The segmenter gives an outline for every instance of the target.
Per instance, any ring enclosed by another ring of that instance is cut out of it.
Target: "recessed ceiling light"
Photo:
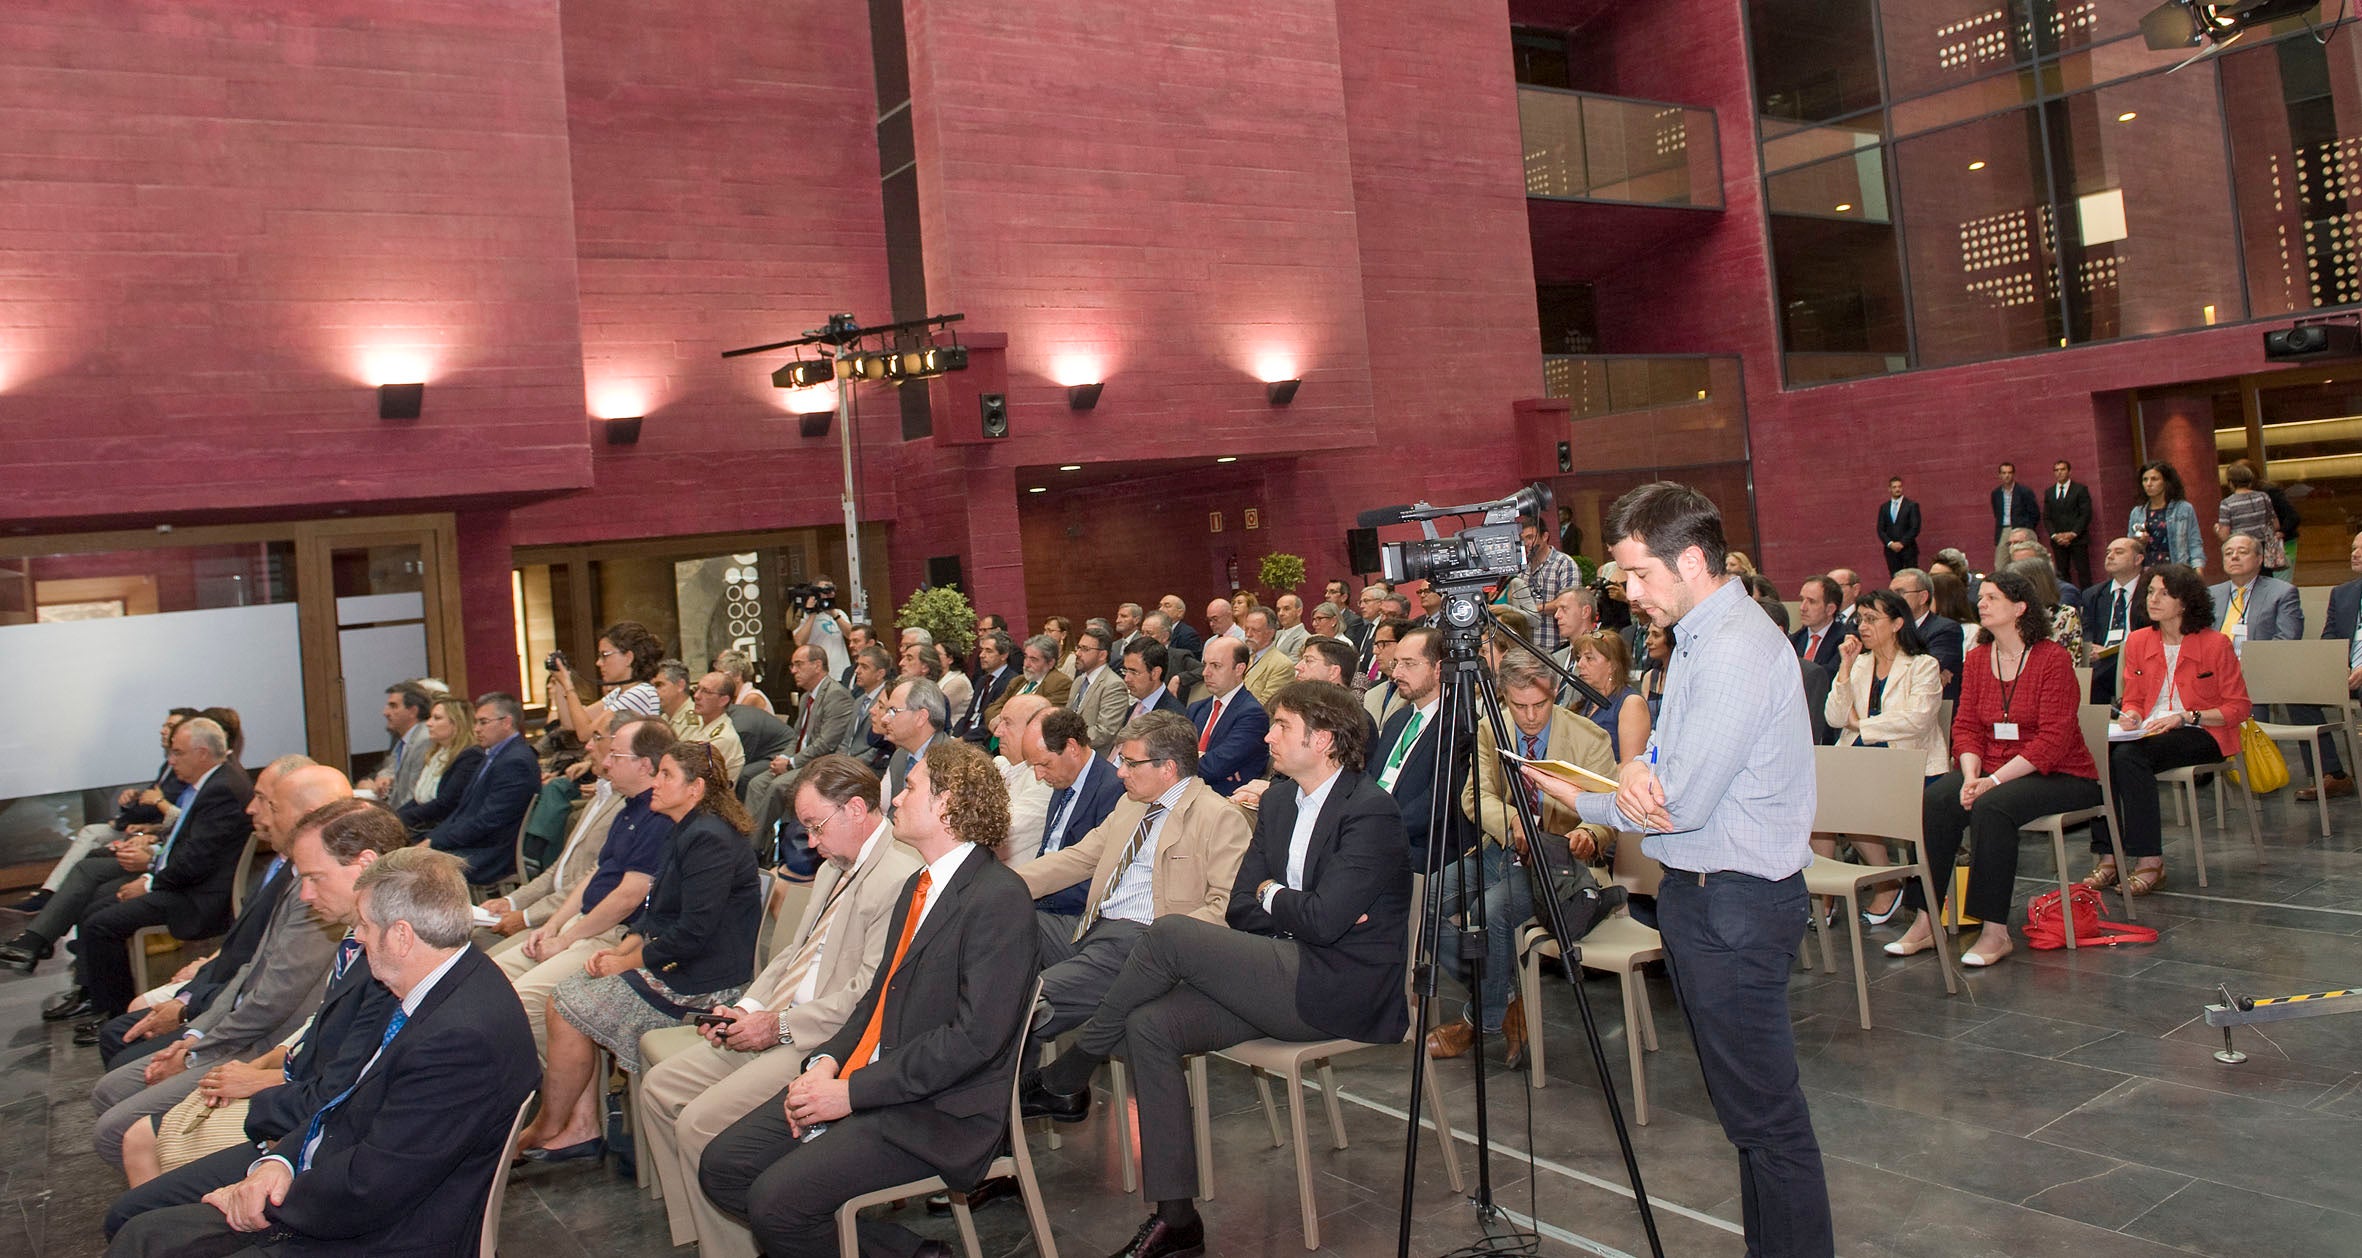
[[[1036,494],[1046,492],[1046,487],[1042,486],[1035,486],[1029,488],[1028,492]]]
[[[1061,465],[1058,470],[1065,472],[1072,472],[1081,470],[1081,465],[1077,464],[1070,464],[1066,465]]]
[[[2118,115],[2117,119],[2120,123],[2134,121],[2138,116],[2136,111],[2126,111]]]
[[[1985,168],[1986,162],[1980,159],[1969,163],[1967,169],[1971,171],[1979,171]]]
[[[1834,207],[1835,212],[1840,213],[1850,212],[1854,207],[1851,203],[1840,203]]]
[[[1237,461],[1237,456],[1220,456],[1215,461],[1219,464],[1233,463]]]

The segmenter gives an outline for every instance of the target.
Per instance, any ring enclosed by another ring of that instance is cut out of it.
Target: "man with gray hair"
[[[272,1245],[294,1250],[318,1243],[356,1252],[474,1252],[486,1194],[505,1154],[511,1123],[540,1078],[521,1004],[498,968],[470,946],[471,917],[466,866],[449,855],[413,847],[379,857],[355,882],[358,914],[355,934],[376,978],[401,1001],[377,1052],[350,1087],[256,1159],[242,1180],[208,1194],[201,1202],[142,1213],[118,1231],[109,1252],[124,1255],[226,1250],[236,1244],[235,1233],[273,1231]]]
[[[181,812],[170,831],[154,844],[91,852],[70,873],[60,891],[16,938],[0,948],[0,963],[31,973],[69,928],[79,927],[75,946],[79,984],[43,1008],[45,1021],[109,1018],[124,1012],[137,992],[124,942],[146,926],[166,925],[177,939],[196,939],[219,934],[231,923],[232,884],[253,828],[245,809],[252,792],[246,772],[229,759],[227,736],[219,723],[200,716],[183,722],[174,732],[168,760],[181,787],[176,801]]]
[[[925,678],[905,678],[893,687],[886,705],[873,711],[872,719],[893,749],[881,790],[880,811],[891,821],[895,812],[897,799],[914,763],[934,741],[944,737],[950,708],[940,688]]]

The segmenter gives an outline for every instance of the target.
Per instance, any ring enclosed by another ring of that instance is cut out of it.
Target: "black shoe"
[[[1017,1196],[1020,1191],[1020,1186],[1015,1176],[1002,1176],[985,1179],[967,1192],[967,1202],[971,1210],[977,1210],[999,1200]]]
[[[8,910],[29,914],[38,913],[54,896],[54,891],[43,888],[10,905],[5,906]]]
[[[1153,1214],[1142,1226],[1129,1243],[1109,1258],[1196,1258],[1204,1253],[1204,1231],[1202,1218],[1193,1219],[1186,1224],[1175,1225]]]
[[[95,1005],[86,989],[78,986],[68,989],[42,1006],[41,1017],[46,1022],[80,1021],[87,1019],[97,1012]]]
[[[39,962],[54,957],[54,944],[27,930],[5,944],[0,944],[0,966],[18,969],[27,974],[34,973]]]
[[[90,1047],[98,1044],[104,1023],[103,1019],[93,1019],[75,1024],[71,1042],[76,1046]]]
[[[1048,1090],[1037,1075],[1022,1083],[1019,1098],[1021,1115],[1026,1118],[1047,1117],[1059,1122],[1070,1124],[1083,1122],[1088,1118],[1092,1105],[1092,1094],[1087,1086],[1081,1091],[1069,1095]]]
[[[606,1152],[606,1143],[602,1138],[595,1138],[558,1148],[539,1147],[520,1150],[511,1167],[519,1167],[530,1164],[550,1164],[603,1158]]]

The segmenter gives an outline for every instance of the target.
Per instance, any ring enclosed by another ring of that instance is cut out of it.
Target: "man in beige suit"
[[[566,901],[570,893],[592,875],[610,825],[625,801],[607,777],[607,757],[612,745],[610,730],[598,729],[587,742],[585,762],[596,779],[595,789],[574,821],[558,860],[529,882],[508,895],[483,902],[482,909],[501,918],[496,924],[477,928],[474,942],[503,967],[513,980],[533,964],[521,954],[524,937],[532,928],[545,924]],[[501,960],[509,954],[516,954],[512,960]]]
[[[985,711],[985,723],[989,729],[1009,701],[1022,696],[1039,696],[1053,706],[1064,706],[1071,694],[1073,681],[1055,667],[1060,652],[1056,639],[1046,635],[1038,635],[1025,641],[1021,654],[1021,676],[1011,680],[1002,693]]]
[[[1095,622],[1078,636],[1075,652],[1076,678],[1066,706],[1084,716],[1093,751],[1103,755],[1113,751],[1132,701],[1118,673],[1118,662],[1111,657],[1108,630]]]
[[[1252,835],[1246,817],[1197,777],[1197,731],[1187,718],[1168,712],[1153,712],[1132,721],[1121,733],[1117,763],[1126,796],[1090,834],[1058,851],[1038,857],[1017,871],[1036,899],[1090,879],[1080,930],[1069,935],[1067,917],[1037,913],[1041,928],[1042,997],[1051,1010],[1048,1022],[1036,1028],[1043,1036],[1055,1036],[1088,1020],[1152,919],[1178,913],[1226,927],[1230,892]]]
[[[1295,653],[1279,645],[1277,628],[1268,609],[1257,608],[1249,611],[1240,622],[1250,649],[1251,662],[1243,684],[1259,704],[1267,705],[1272,694],[1295,679]]]
[[[873,807],[880,786],[876,774],[851,757],[831,754],[802,770],[794,787],[793,808],[825,863],[816,877],[799,926],[735,1005],[717,1007],[713,1013],[729,1020],[725,1027],[665,1027],[642,1036],[642,1059],[653,1063],[641,1081],[635,1122],[667,1208],[674,1245],[697,1241],[704,1258],[753,1258],[755,1247],[746,1229],[717,1210],[698,1187],[698,1163],[713,1138],[796,1079],[810,1050],[832,1038],[868,988],[887,944],[887,927],[899,894],[922,863]]]

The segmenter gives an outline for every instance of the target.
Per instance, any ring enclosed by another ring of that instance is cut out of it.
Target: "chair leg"
[[[1324,1059],[1317,1063],[1319,1082],[1323,1095],[1334,1148],[1340,1150],[1349,1147],[1342,1118],[1341,1106],[1330,1062]]]
[[[1835,973],[1836,967],[1833,947],[1828,935],[1826,916],[1815,911],[1812,920],[1813,932],[1820,956],[1820,967],[1824,973]]]
[[[1214,1181],[1210,1134],[1210,1104],[1208,1096],[1207,1057],[1202,1053],[1187,1058],[1187,1078],[1191,1100],[1199,1178],[1199,1198],[1207,1200],[1214,1198]]]
[[[1011,1144],[1022,1197],[1036,1246],[1043,1258],[1056,1258],[1056,1246],[1043,1202],[1041,1190],[1024,1133],[1021,1128]]]
[[[980,1241],[975,1229],[972,1213],[964,1193],[953,1192],[949,1196],[966,1258],[982,1258]]]
[[[2331,833],[2327,810],[2327,797],[2324,748],[2335,740],[2336,734],[2316,734],[2314,739],[2313,780],[2321,832],[2324,838],[2330,837]],[[2351,751],[2352,741],[2349,737],[2348,746]]]
[[[1624,981],[1628,988],[1628,996],[1638,1009],[1644,1049],[1649,1052],[1659,1051],[1659,1041],[1653,1013],[1653,1007],[1648,998],[1645,980],[1640,971],[1635,969],[1624,972]]]
[[[1299,1188],[1300,1207],[1306,1250],[1319,1249],[1317,1215],[1314,1195],[1313,1173],[1308,1145],[1308,1137],[1302,1093],[1303,1080],[1299,1071],[1290,1071],[1287,1080],[1291,1092],[1290,1119]]]
[[[1121,1184],[1126,1193],[1138,1191],[1140,1185],[1126,1069],[1122,1059],[1110,1058],[1109,1063],[1111,1092],[1111,1115],[1121,1163]]]
[[[1636,1125],[1646,1126],[1648,1122],[1642,1043],[1647,1034],[1640,1029],[1640,1014],[1632,986],[1633,973],[1628,970],[1623,973],[1622,991],[1628,1054],[1628,1065],[1631,1075]]]
[[[2064,826],[2055,824],[2049,829],[2058,881],[2060,902],[2062,909],[2071,902],[2071,885],[2064,840]],[[2078,947],[2072,912],[2062,912],[2067,947],[2071,950]]]
[[[1921,883],[1924,898],[1923,903],[1931,907],[1926,911],[1934,911],[1932,906],[1936,904],[1934,879],[1927,861],[1924,848],[1915,844],[1917,875]],[[1958,995],[1958,984],[1948,947],[1938,947],[1933,950],[1937,957],[1939,969],[1948,995]]]
[[[2210,884],[2203,844],[2203,837],[2194,776],[2178,784],[2173,788],[2177,802],[2177,811],[2185,795],[2188,808],[2188,825],[2191,835],[2194,857],[2197,868],[2199,887],[2204,888]]]
[[[1855,888],[1848,891],[1847,898],[1848,913],[1847,921],[1854,973],[1860,1024],[1864,1030],[1871,1029],[1871,1017],[1867,991],[1868,981],[1863,949],[1863,928]]]
[[[1541,992],[1540,955],[1534,939],[1530,935],[1519,952],[1519,978],[1523,1007],[1527,1014],[1528,1058],[1528,1074],[1532,1087],[1539,1090],[1547,1087],[1547,1075],[1544,1052],[1544,1029],[1540,1013]],[[1424,1052],[1423,1043],[1418,1050]]]
[[[1285,1139],[1280,1128],[1278,1113],[1268,1075],[1259,1068],[1253,1068],[1253,1074],[1268,1123],[1273,1147],[1280,1147]],[[1292,1098],[1291,1111],[1301,1110],[1300,1097]]]
[[[841,1206],[836,1212],[836,1217],[839,1251],[839,1258],[861,1258],[861,1251],[856,1226],[858,1211],[847,1206]]]
[[[2252,846],[2260,869],[2265,859],[2260,832],[2260,806],[2254,789],[2252,776],[2242,773],[2243,799],[2249,825]],[[2220,780],[2218,776],[2218,792],[2220,789]]]
[[[640,1105],[642,1071],[627,1075],[627,1091],[625,1109],[634,1139],[634,1158],[637,1187],[643,1190],[655,1190],[657,1184],[642,1136],[645,1130]]]
[[[1459,1162],[1456,1138],[1433,1060],[1422,1058],[1422,1068],[1426,1074],[1425,1090],[1430,1116],[1435,1126],[1450,1185],[1455,1193],[1465,1191],[1465,1185]]]

